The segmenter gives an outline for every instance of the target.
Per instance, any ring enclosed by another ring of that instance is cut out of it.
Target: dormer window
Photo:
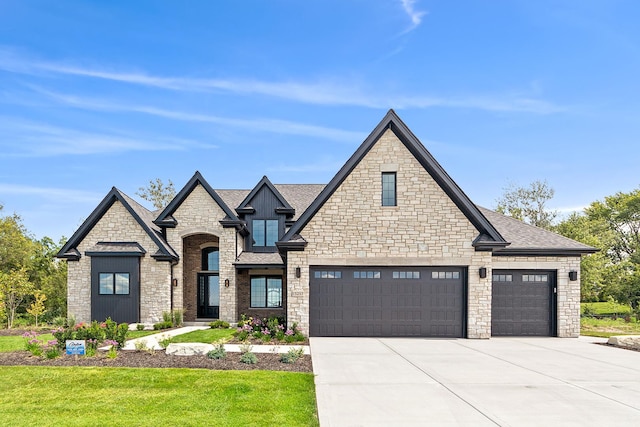
[[[279,220],[263,220],[253,219],[252,234],[254,242],[253,247],[275,247],[275,242],[279,239],[278,230]]]

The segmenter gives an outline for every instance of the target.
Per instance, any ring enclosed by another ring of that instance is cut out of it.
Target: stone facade
[[[305,332],[309,328],[309,265],[363,265],[380,266],[403,265],[423,265],[460,266],[469,268],[468,336],[474,338],[486,338],[490,336],[491,278],[480,279],[477,272],[480,267],[488,267],[492,261],[490,253],[476,252],[472,245],[478,231],[391,130],[387,130],[300,233],[308,243],[303,252],[288,252],[288,275],[291,279],[288,289],[288,322],[297,322]],[[397,172],[397,206],[381,206],[381,172]],[[295,280],[295,267],[301,267],[301,278]]]
[[[176,210],[172,216],[179,222],[176,227],[167,229],[167,242],[180,255],[181,259],[173,270],[173,277],[178,279],[178,286],[174,287],[174,307],[179,308],[195,306],[195,299],[191,297],[189,287],[191,282],[195,284],[197,271],[193,269],[189,270],[185,269],[183,265],[185,258],[192,257],[190,250],[197,250],[198,261],[200,256],[200,248],[185,248],[184,241],[188,236],[205,234],[210,236],[204,240],[214,241],[218,239],[220,259],[220,319],[230,322],[236,322],[236,297],[235,268],[233,264],[237,255],[236,229],[232,228],[223,228],[219,221],[225,217],[225,213],[201,185],[197,185],[190,194]],[[226,278],[230,281],[230,286],[226,288],[223,284]],[[185,301],[185,297],[192,299]],[[189,308],[191,314],[193,310]]]
[[[578,337],[580,333],[580,257],[510,257],[496,257],[493,258],[492,269],[522,269],[545,270],[556,271],[557,301],[557,333],[558,337]],[[578,281],[569,281],[569,271],[574,271],[578,272]]]
[[[170,309],[170,294],[171,282],[169,262],[157,261],[150,256],[158,251],[158,247],[140,225],[120,202],[116,201],[92,229],[77,247],[82,257],[77,261],[68,261],[68,314],[75,317],[78,322],[86,322],[91,320],[91,257],[83,255],[87,250],[99,242],[109,241],[114,242],[137,242],[147,251],[140,261],[140,321],[148,323],[153,323],[161,320],[161,313]]]

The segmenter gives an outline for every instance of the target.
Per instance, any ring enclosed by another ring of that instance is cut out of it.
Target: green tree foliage
[[[497,211],[535,226],[547,229],[551,229],[554,221],[557,216],[557,211],[549,210],[547,204],[553,197],[555,192],[546,181],[537,180],[533,182],[527,187],[521,187],[511,184],[505,188],[502,197],[497,200]]]
[[[584,301],[599,300],[603,301],[610,297],[622,303],[631,304],[636,310],[640,305],[640,188],[627,193],[620,192],[601,201],[595,201],[584,210],[584,214],[574,214],[558,225],[556,229],[559,233],[592,246],[599,248],[602,252],[582,258],[582,297]]]
[[[18,270],[13,270],[8,273],[0,272],[0,293],[3,297],[7,321],[7,328],[12,328],[15,320],[17,311],[20,306],[27,296],[32,294],[33,290],[33,285],[29,280],[26,269],[22,268]]]
[[[154,180],[150,180],[148,185],[145,187],[140,187],[138,191],[134,193],[143,199],[151,202],[156,209],[162,209],[168,205],[175,196],[176,192],[173,184],[171,180],[168,180],[168,184],[165,185],[159,177]]]
[[[47,298],[45,294],[40,291],[34,291],[34,299],[30,306],[27,308],[27,312],[32,315],[35,319],[35,326],[38,327],[38,317],[46,312],[44,301],[45,302]]]

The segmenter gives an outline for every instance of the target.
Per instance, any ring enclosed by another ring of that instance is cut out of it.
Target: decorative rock
[[[210,351],[214,350],[214,346],[210,344],[198,343],[170,343],[166,349],[166,354],[171,355],[182,356],[205,355]]]
[[[640,335],[636,335],[634,336],[613,336],[608,339],[608,344],[617,346],[626,347],[637,349],[640,349]]]

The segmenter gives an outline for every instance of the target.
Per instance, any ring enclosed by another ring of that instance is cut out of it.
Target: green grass
[[[607,338],[614,335],[640,335],[640,323],[636,320],[635,316],[631,316],[631,321],[627,323],[623,318],[613,319],[607,318],[599,319],[587,317],[581,318],[581,335],[604,337]]]
[[[199,342],[204,343],[212,343],[221,339],[228,338],[232,338],[234,329],[206,329],[204,330],[198,330],[184,334],[173,337],[171,341],[175,343]]]
[[[318,426],[312,374],[264,371],[216,371],[192,369],[50,367],[20,367],[0,367],[0,425],[23,426],[94,426],[98,425],[121,426],[146,426],[169,425],[194,426]]]
[[[20,335],[15,336],[0,336],[0,352],[9,352],[13,351],[24,350],[25,346],[25,339]],[[44,334],[37,337],[46,344],[47,341],[54,339],[53,335],[49,334]]]
[[[591,303],[581,303],[581,313],[584,313],[585,309],[586,308],[590,309],[595,315],[603,315],[624,314],[631,313],[632,311],[629,305],[620,304],[615,302],[593,302]]]
[[[142,331],[134,330],[129,332],[127,335],[127,339],[133,339],[142,337],[162,332],[163,331],[153,330],[144,330]]]

